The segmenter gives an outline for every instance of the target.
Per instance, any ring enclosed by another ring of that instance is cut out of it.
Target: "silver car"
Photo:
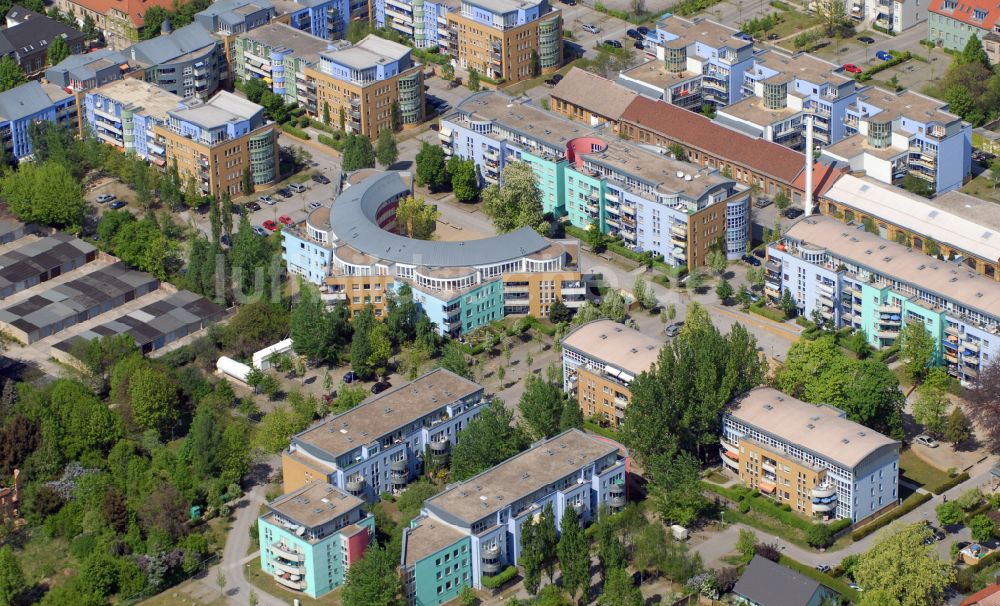
[[[929,448],[936,448],[939,446],[938,442],[931,437],[925,434],[922,434],[917,436],[914,440],[914,442],[920,444]]]

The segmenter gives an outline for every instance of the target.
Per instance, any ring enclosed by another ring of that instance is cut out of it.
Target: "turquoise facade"
[[[888,287],[859,281],[854,283],[855,288],[860,288],[861,293],[860,302],[856,296],[854,301],[855,305],[860,304],[861,327],[871,345],[877,348],[887,347],[895,343],[900,331],[906,324],[916,321],[922,322],[935,342],[935,364],[942,364],[942,341],[946,324],[943,311],[929,309],[918,302],[892,290]]]
[[[605,191],[605,180],[601,178],[582,173],[571,167],[565,171],[565,203],[566,215],[572,224],[577,227],[587,229],[595,220],[599,222],[602,232],[607,232],[604,195]]]
[[[451,298],[445,299],[438,295],[449,294],[422,290],[419,285],[412,285],[414,298],[423,308],[431,321],[443,331],[448,332],[458,329],[462,332],[469,332],[503,318],[504,312],[503,288],[501,280],[497,279],[479,285]]]
[[[472,566],[471,561],[471,539],[466,536],[457,541],[417,561],[407,569],[407,586],[412,592],[407,597],[414,606],[440,606],[457,598],[464,586],[471,585]]]
[[[535,155],[529,152],[525,151],[520,153],[520,159],[532,166],[534,172],[537,178],[536,182],[541,192],[543,211],[558,217],[566,215],[564,187],[567,162],[563,160],[555,161]]]

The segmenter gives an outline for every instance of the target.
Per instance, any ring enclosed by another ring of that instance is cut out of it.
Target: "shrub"
[[[281,126],[281,128],[284,132],[293,136],[297,138],[305,140],[309,140],[310,136],[304,131],[300,129],[293,126],[289,123]]]
[[[825,548],[829,546],[833,543],[833,534],[828,526],[821,524],[815,524],[806,532],[806,538],[807,542],[811,547],[818,548]]]
[[[891,511],[860,527],[854,530],[851,535],[852,540],[857,541],[884,527],[932,498],[931,494],[925,493],[913,493],[897,507]]]
[[[884,70],[902,63],[912,58],[911,52],[908,51],[900,53],[895,53],[891,60],[882,62],[866,70],[862,73],[856,76],[856,81],[863,82],[870,80],[876,74]]]
[[[323,135],[318,135],[317,140],[322,143],[338,151],[342,151],[344,143],[342,139],[335,139],[334,137]]]
[[[514,566],[509,566],[495,576],[482,576],[482,585],[488,589],[497,589],[513,579],[517,574],[517,568]]]

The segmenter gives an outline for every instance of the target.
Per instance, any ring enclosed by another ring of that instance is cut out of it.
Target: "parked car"
[[[597,34],[601,32],[601,29],[595,25],[591,24],[583,24],[582,29],[590,33]]]
[[[263,222],[263,227],[269,231],[273,232],[278,229],[278,225],[274,221],[269,219]]]
[[[115,200],[116,196],[112,194],[101,194],[96,197],[96,202],[102,204]]]
[[[605,40],[600,44],[604,45],[609,46],[620,49],[622,48],[622,44],[619,41],[615,40]]]
[[[252,201],[245,204],[246,208],[250,209],[250,211],[257,211],[261,210],[261,206],[256,202]]]
[[[763,197],[758,197],[754,203],[754,206],[759,209],[769,206],[772,202],[771,200]]]
[[[251,229],[258,235],[261,236],[266,236],[269,234],[268,233],[263,227],[259,226],[255,226]]]
[[[311,176],[312,180],[318,183],[323,184],[329,184],[330,180],[322,174],[317,173]]]
[[[749,265],[756,267],[761,266],[761,261],[755,256],[751,254],[741,256],[741,260]]]
[[[288,186],[289,189],[296,193],[302,193],[307,190],[306,186],[297,183],[293,183]]]
[[[734,36],[732,37],[737,38],[745,41],[752,42],[753,42],[753,37],[750,35],[742,32],[738,32],[732,35]]]
[[[231,206],[233,214],[238,215],[242,215],[244,212],[244,208],[242,205],[233,203]]]
[[[386,390],[391,387],[391,383],[387,381],[379,381],[372,385],[371,390],[371,394],[378,394]]]
[[[575,0],[563,0],[564,3],[569,6],[576,6],[577,4]]]
[[[558,74],[554,74],[551,78],[551,80],[557,84],[562,80],[564,76],[561,74],[556,73]]]
[[[831,567],[827,565],[823,564],[815,565],[815,569],[820,572],[825,574],[831,571]]]
[[[779,39],[779,35],[775,33],[771,33],[767,35],[767,40],[770,41],[778,40]]]
[[[648,27],[644,26],[640,26],[636,28],[637,30],[641,35],[646,36],[649,32],[649,31]]]
[[[223,234],[220,238],[221,245],[222,244],[226,246],[231,246],[231,240],[228,234]]]
[[[893,59],[893,56],[889,51],[880,50],[875,53],[875,57],[879,60],[884,61],[889,61]]]
[[[633,29],[629,29],[626,31],[626,35],[631,38],[636,39],[641,39],[642,36],[637,30]]]
[[[110,204],[110,208],[116,210],[123,208],[128,205],[125,201],[121,200],[116,200]]]
[[[860,74],[863,70],[855,64],[848,63],[843,65],[843,69],[847,72],[856,74]]]
[[[322,203],[317,201],[313,201],[315,202],[311,202],[308,206],[308,209],[313,210],[320,208],[322,205]]]
[[[343,379],[344,383],[349,384],[357,380],[357,374],[353,371],[348,371],[345,375]]]
[[[636,49],[640,49],[641,50],[645,49],[645,45],[643,41],[641,40],[636,40],[633,45]]]
[[[860,42],[864,44],[871,44],[875,43],[875,41],[872,37],[866,36],[860,36],[856,39]]]
[[[914,443],[920,444],[929,448],[938,448],[938,442],[931,437],[925,434],[921,434],[914,438]]]
[[[784,216],[789,219],[794,219],[799,217],[804,214],[804,210],[797,208],[789,208],[784,211]]]
[[[290,198],[293,196],[293,192],[288,188],[286,187],[278,190],[276,193],[284,198]]]
[[[294,223],[291,218],[287,215],[283,215],[277,220],[282,224],[287,226],[291,226]]]
[[[664,330],[665,334],[669,337],[676,337],[679,333],[684,324],[681,322],[677,322],[668,326]]]
[[[262,203],[268,205],[274,205],[276,202],[271,196],[267,195],[263,195],[258,197],[258,201]]]

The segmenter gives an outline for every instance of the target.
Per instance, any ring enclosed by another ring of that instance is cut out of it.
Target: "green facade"
[[[460,308],[462,327],[463,332],[467,332],[499,320],[503,318],[504,304],[502,283],[499,279],[480,285],[457,298]]]
[[[601,231],[606,233],[608,229],[605,220],[605,182],[602,178],[579,172],[573,167],[567,167],[565,171],[565,205],[566,215],[574,226],[585,229],[595,220],[599,221]]]
[[[463,586],[472,584],[471,542],[469,537],[464,537],[456,542],[414,563],[407,582],[415,589],[414,602],[415,606],[439,606],[457,598]]]
[[[566,215],[564,183],[567,164],[565,160],[555,161],[538,156],[525,151],[521,153],[521,159],[531,166],[537,178],[537,182],[542,198],[543,211],[559,217]]]
[[[943,46],[946,49],[962,51],[969,39],[974,33],[981,41],[986,34],[990,33],[989,29],[980,28],[947,15],[937,13],[929,10],[927,15],[928,39]]]
[[[941,344],[947,324],[943,312],[930,309],[892,290],[887,286],[874,285],[863,282],[858,282],[862,292],[861,325],[870,344],[878,349],[894,344],[899,332],[908,322],[922,321],[935,342],[935,365],[943,362]],[[893,316],[898,316],[899,320],[892,320]]]

